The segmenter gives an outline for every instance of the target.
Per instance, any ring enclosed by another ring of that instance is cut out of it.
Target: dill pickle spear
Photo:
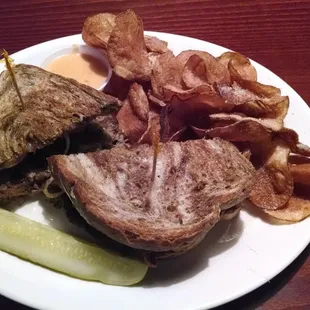
[[[81,279],[95,281],[99,281],[106,284],[115,285],[132,285],[141,281],[144,277],[147,271],[147,265],[137,260],[125,257],[122,257],[115,253],[100,248],[95,245],[54,229],[50,227],[23,217],[0,208],[0,250],[10,253],[24,259],[74,277]]]

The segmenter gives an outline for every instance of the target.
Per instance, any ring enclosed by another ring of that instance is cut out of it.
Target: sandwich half
[[[49,176],[47,169],[46,157],[55,154],[69,152],[90,151],[95,149],[89,147],[89,141],[84,138],[84,149],[73,149],[74,140],[78,140],[77,135],[89,129],[90,124],[97,116],[102,115],[101,123],[103,123],[104,117],[117,112],[121,104],[118,99],[78,82],[46,71],[36,66],[22,64],[12,67],[20,95],[14,85],[8,70],[2,72],[0,76],[0,168],[1,172],[0,179],[0,200],[7,199],[18,196],[22,196],[41,189],[43,183]],[[95,137],[102,138],[101,144],[109,140],[106,135],[99,136],[98,132],[102,132],[102,128],[99,129]],[[106,127],[113,127],[113,118],[106,118]],[[97,129],[100,123],[96,122],[94,125]],[[77,145],[82,146],[82,142]]]
[[[83,154],[51,156],[48,160],[50,170],[57,183],[67,194],[78,211],[91,226],[115,240],[130,247],[147,251],[154,252],[160,256],[168,254],[178,255],[187,251],[197,245],[205,236],[210,229],[220,220],[222,212],[226,212],[246,199],[252,187],[255,171],[251,163],[229,142],[216,138],[212,140],[201,139],[183,142],[176,142],[160,143],[154,178],[152,178],[153,169],[153,147],[148,145],[140,145],[129,148],[116,148]]]

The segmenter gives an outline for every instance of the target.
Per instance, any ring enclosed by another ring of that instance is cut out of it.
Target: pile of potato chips
[[[113,69],[114,74],[107,91],[123,100],[123,104],[117,116],[120,127],[131,144],[142,143],[151,143],[154,133],[160,134],[162,142],[173,141],[183,141],[189,139],[220,137],[235,144],[257,169],[256,183],[251,192],[249,199],[253,204],[271,216],[289,222],[298,222],[310,215],[310,157],[310,148],[300,143],[296,132],[284,126],[283,122],[289,107],[289,97],[281,95],[280,89],[257,82],[257,73],[248,58],[234,52],[227,52],[218,57],[214,57],[205,51],[187,50],[176,56],[168,48],[168,43],[153,37],[144,35],[143,22],[131,9],[116,15],[104,13],[87,18],[84,24],[82,34],[84,41],[88,44],[101,49],[106,54]]]

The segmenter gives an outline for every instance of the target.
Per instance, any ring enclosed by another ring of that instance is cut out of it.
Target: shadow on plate
[[[173,259],[160,261],[157,268],[149,269],[147,275],[142,284],[143,288],[162,287],[169,286],[186,280],[194,276],[208,267],[209,259],[223,253],[236,244],[243,231],[243,223],[240,217],[238,217],[228,222],[225,221],[217,223],[215,227],[210,231],[200,245],[183,256]]]
[[[310,254],[310,244],[299,257],[288,267],[281,273],[273,279],[268,283],[259,288],[252,292],[236,300],[221,306],[212,309],[214,310],[248,310],[261,309],[260,307],[268,300],[278,293],[290,281],[307,260]],[[26,306],[21,305],[0,295],[0,309],[28,310],[34,310]],[[263,306],[262,309],[266,309],[268,308]]]
[[[34,196],[35,197],[28,196],[30,197],[21,197],[15,198],[7,202],[5,202],[1,204],[1,208],[3,208],[10,211],[15,213],[18,209],[22,208],[25,204],[33,203],[38,201],[38,198]]]
[[[17,198],[3,205],[4,208],[12,212],[16,212],[21,209],[26,205],[33,203],[38,203],[42,210],[41,214],[48,225],[56,229],[90,241],[91,239],[84,229],[83,229],[77,225],[73,225],[68,219],[67,215],[61,207],[54,204],[46,198],[43,194],[38,194],[40,195],[36,195],[23,198]],[[34,213],[38,212],[36,209],[29,211]],[[32,217],[30,213],[29,215],[30,219]]]
[[[242,220],[239,216],[230,221],[222,221],[216,224],[207,235],[200,245],[186,254],[177,258],[159,261],[157,268],[150,268],[145,279],[141,284],[144,288],[161,287],[169,286],[186,280],[194,276],[208,267],[209,259],[223,253],[236,244],[243,231],[243,224]],[[107,249],[116,250],[122,255],[135,255],[131,249],[120,244],[106,237],[89,226],[80,216],[75,209],[71,207],[73,213],[68,218],[68,209],[62,204],[67,203],[60,200],[60,205],[54,204],[44,197],[40,196],[26,199],[23,204],[38,201],[42,209],[42,214],[45,220],[51,227],[89,241],[96,242]],[[14,212],[23,205],[19,204],[9,208]],[[66,202],[71,205],[69,200]]]
[[[54,204],[50,201],[44,197],[40,197],[39,204],[42,208],[42,214],[46,222],[52,227],[56,229],[67,233],[86,240],[89,241],[93,241],[89,234],[85,230],[83,227],[84,221],[79,215],[75,217],[76,221],[74,225],[69,219],[67,214],[62,206],[57,204]]]
[[[144,281],[140,284],[145,288],[164,286],[169,286],[186,280],[194,276],[201,271],[208,267],[208,262],[209,258],[214,257],[220,254],[236,244],[243,231],[243,222],[239,216],[231,221],[225,221],[217,223],[215,227],[210,231],[200,245],[188,253],[181,257],[168,260],[159,261],[157,268],[150,268]],[[82,227],[77,227],[70,223],[65,212],[61,209],[57,208],[43,197],[39,202],[43,209],[43,214],[49,225],[57,229],[91,241],[102,239],[100,245],[106,248],[119,251],[122,255],[126,255],[126,248],[106,237],[100,233],[95,231],[90,227],[91,230],[89,235]],[[74,219],[82,221],[78,223],[82,226],[85,221],[75,211]],[[95,239],[91,238],[95,235]]]
[[[209,258],[219,255],[236,244],[243,230],[243,224],[241,219],[238,217],[230,222],[220,222],[211,230],[203,241],[199,246],[182,257],[171,260],[162,261],[157,269],[150,269],[146,278],[142,284],[143,287],[148,288],[163,286],[169,286],[186,280],[194,276],[201,271],[208,267]],[[256,309],[276,294],[290,281],[300,268],[306,261],[310,253],[310,245],[286,270],[266,284],[245,296],[220,307],[214,308],[214,310],[247,309]],[[43,198],[39,202],[43,210],[43,216],[50,225],[57,229],[68,231],[68,223],[71,225],[63,212],[52,205]],[[30,310],[31,308],[26,307],[0,296],[0,309]],[[5,206],[9,210],[15,212],[25,203],[38,201],[37,196],[26,200],[19,200]],[[243,209],[252,216],[257,217],[269,223],[269,219],[258,209],[249,205]]]

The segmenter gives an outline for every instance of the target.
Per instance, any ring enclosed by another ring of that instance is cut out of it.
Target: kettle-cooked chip
[[[265,98],[254,101],[245,102],[244,104],[237,106],[235,110],[244,113],[249,116],[256,117],[263,117],[272,119],[276,119],[282,122],[287,114],[289,106],[289,98],[286,96],[279,96],[271,98]]]
[[[112,31],[115,25],[115,20],[116,16],[114,14],[106,13],[101,13],[89,17],[85,20],[82,31],[82,37],[85,42],[90,45],[101,48],[106,50],[107,48],[109,38]]]
[[[208,122],[208,115],[215,111],[229,111],[232,106],[227,105],[223,99],[218,95],[210,85],[202,85],[192,89],[186,90],[182,90],[167,84],[164,88],[164,99],[169,103],[164,109],[164,114],[165,118],[169,123],[169,130],[164,130],[164,132],[169,131],[169,134],[165,134],[165,137],[170,137],[165,140],[168,141],[172,135],[176,135],[177,138],[188,126],[199,126]]]
[[[276,97],[281,95],[281,92],[279,88],[273,86],[262,84],[256,81],[248,80],[241,76],[240,74],[234,66],[234,64],[232,60],[228,62],[228,69],[230,73],[232,80],[236,82],[244,89],[246,89],[250,91],[259,96],[269,98]]]
[[[265,85],[257,81],[257,71],[248,58],[236,52],[225,52],[217,58],[205,51],[187,50],[176,56],[168,48],[166,42],[152,36],[144,36],[142,20],[130,9],[116,16],[112,14],[98,14],[86,20],[83,29],[83,38],[87,43],[107,50],[111,66],[117,75],[127,80],[130,89],[117,116],[121,128],[131,143],[150,142],[149,138],[154,131],[160,130],[162,142],[173,140],[180,141],[200,137],[220,137],[233,143],[248,156],[257,168],[256,184],[250,194],[249,200],[258,207],[276,217],[297,222],[307,214],[307,204],[293,190],[294,184],[310,186],[310,163],[296,164],[288,161],[290,152],[310,157],[310,148],[300,142],[297,133],[293,130],[284,127],[284,122],[289,106],[289,97],[281,95],[280,89],[270,85]],[[136,84],[131,81],[140,81],[143,86]]]
[[[228,102],[234,105],[234,111],[243,113],[251,117],[256,117],[274,119],[283,128],[283,121],[288,111],[289,103],[289,98],[286,96],[262,97],[254,93],[247,89],[242,88],[240,85],[234,82],[231,86],[218,84],[217,88],[221,96]]]
[[[135,83],[132,84],[127,97],[117,115],[117,119],[119,124],[120,129],[131,143],[136,143],[141,137],[147,129],[148,125],[149,111],[149,105],[147,97],[141,85]]]
[[[184,55],[188,55],[192,54],[185,63],[183,73],[183,80],[187,87],[192,88],[205,84],[211,84],[215,83],[228,84],[230,83],[230,79],[229,72],[221,63],[217,61],[215,57],[206,52],[196,51],[188,51],[188,53],[185,52],[181,53],[179,59],[186,59]]]
[[[165,41],[161,40],[156,37],[152,36],[147,36],[147,34],[144,38],[147,50],[149,52],[155,53],[162,54],[168,51],[168,43]]]
[[[173,109],[170,105],[166,105],[166,106],[162,108],[160,115],[160,133],[161,141],[163,142],[174,141],[178,141],[186,130],[187,129],[186,120],[185,116],[184,111],[177,109]]]
[[[121,77],[128,80],[139,80],[146,81],[150,80],[152,68],[152,63],[149,57],[144,40],[144,32],[142,20],[131,10],[126,10],[115,17],[115,25],[110,35],[107,50],[109,61],[115,73]]]
[[[294,153],[305,156],[310,156],[310,147],[302,143],[298,143],[296,146],[296,150],[295,148]]]
[[[228,64],[231,60],[231,62],[233,66],[238,72],[242,78],[247,79],[245,80],[257,81],[257,72],[254,66],[253,66],[248,58],[238,53],[234,52],[226,52],[221,55],[221,56],[217,57],[218,62],[219,62],[227,68],[228,68]]]
[[[129,141],[129,142],[133,144],[136,143],[147,129],[147,122],[142,121],[138,117],[134,112],[130,104],[128,99],[127,99],[123,101],[123,104],[117,115],[117,120],[121,131],[124,135]]]
[[[187,90],[183,90],[176,87],[170,85],[166,85],[163,90],[164,90],[164,96],[165,100],[171,102],[172,105],[177,104],[181,105],[178,107],[182,108],[183,104],[187,103],[192,105],[192,110],[195,111],[196,109],[196,115],[204,111],[209,114],[210,113],[218,111],[230,111],[233,106],[223,100],[211,85],[206,84]]]
[[[280,220],[295,223],[295,222],[299,222],[306,218],[310,215],[310,200],[308,200],[303,198],[292,196],[288,202],[283,208],[276,210],[271,210],[263,209],[264,212],[273,217]]]
[[[292,129],[288,128],[282,128],[281,130],[277,132],[277,136],[286,141],[290,148],[292,153],[304,156],[310,156],[310,147],[304,144],[299,142],[299,137],[297,133]]]
[[[203,59],[199,56],[195,54],[193,54],[186,63],[184,67],[183,74],[183,80],[187,87],[192,88],[200,85],[207,84],[208,84],[207,68],[205,64]]]
[[[289,168],[292,175],[295,183],[298,183],[306,185],[310,185],[310,163],[305,163],[303,164],[290,164]]]
[[[182,76],[183,68],[182,63],[174,55],[171,51],[169,51],[159,56],[158,56],[153,68],[151,78],[152,92],[154,96],[161,100],[164,100],[164,87],[169,86],[173,86],[179,89],[185,89],[185,86],[182,80]]]
[[[129,91],[128,95],[128,99],[131,106],[134,112],[140,120],[148,122],[149,112],[149,103],[146,95],[144,91],[142,86],[136,83],[133,83]]]
[[[276,132],[282,129],[282,122],[279,121],[275,119],[263,118],[258,118],[248,117],[243,115],[239,113],[216,113],[210,115],[210,121],[214,123],[229,124],[242,120],[251,120],[257,122],[261,124],[269,130]]]
[[[233,124],[227,125],[222,127],[218,127],[212,128],[205,130],[205,136],[214,138],[215,137],[219,137],[226,140],[233,142],[249,142],[256,143],[265,141],[269,141],[271,138],[271,132],[269,131],[262,125],[258,122],[248,119],[244,119],[246,120],[241,120]]]
[[[292,195],[293,191],[293,178],[289,170],[288,161],[290,150],[289,146],[282,139],[275,138],[272,142],[271,150],[264,164],[257,172],[256,179],[254,187],[249,196],[250,201],[259,208],[276,210],[284,206],[288,201]]]
[[[159,119],[159,114],[152,110],[147,97],[142,86],[136,83],[133,83],[130,88],[126,100],[124,100],[123,105],[117,115],[117,119],[119,124],[120,129],[128,140],[132,144],[144,142],[145,143],[151,143],[152,141],[151,135],[154,131],[159,132],[160,128]]]

